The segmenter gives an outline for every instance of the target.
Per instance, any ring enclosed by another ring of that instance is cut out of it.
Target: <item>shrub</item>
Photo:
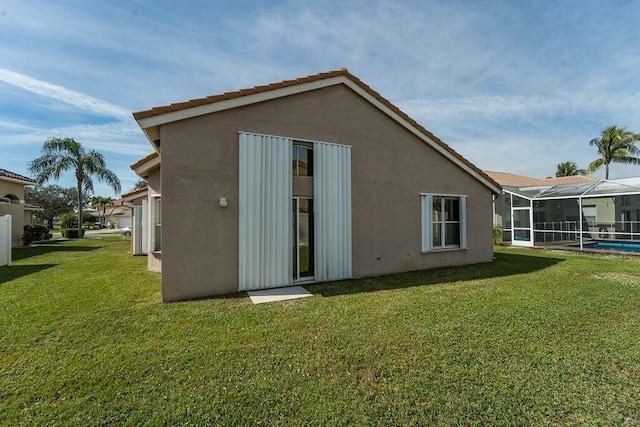
[[[75,227],[70,229],[61,229],[62,237],[69,238],[78,238],[78,231]],[[81,238],[84,234],[84,230],[81,230]]]
[[[496,245],[501,244],[503,241],[503,227],[499,225],[495,225],[493,229],[493,243]]]
[[[33,241],[46,240],[50,239],[53,236],[48,227],[41,225],[25,225],[23,229],[23,234],[22,239],[25,246],[29,246]]]
[[[77,217],[75,213],[73,212],[67,212],[69,213],[62,214],[60,217],[60,228],[63,229],[70,229],[74,227],[74,225],[77,225]]]

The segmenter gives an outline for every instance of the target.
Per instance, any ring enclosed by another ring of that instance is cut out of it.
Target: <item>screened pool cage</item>
[[[504,231],[502,241],[519,246],[537,246],[554,245],[575,246],[581,249],[587,244],[599,241],[640,241],[640,177],[573,184],[521,187],[505,185],[502,194],[494,201],[494,224],[501,225]]]

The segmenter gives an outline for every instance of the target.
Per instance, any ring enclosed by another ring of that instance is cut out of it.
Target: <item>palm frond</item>
[[[600,158],[593,161],[588,165],[587,170],[588,173],[592,173],[596,171],[604,165],[604,162],[602,158]]]

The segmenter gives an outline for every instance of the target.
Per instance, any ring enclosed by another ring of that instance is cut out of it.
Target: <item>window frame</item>
[[[314,167],[313,144],[307,142],[295,140],[292,143],[292,176],[295,177],[309,178],[313,178],[314,174]],[[307,175],[300,175],[300,161],[297,153],[301,147],[301,149],[306,149],[307,153],[307,159],[311,159],[307,163]],[[293,170],[295,167],[295,171]]]
[[[422,238],[422,253],[427,253],[443,251],[460,250],[468,249],[467,240],[467,223],[466,216],[467,195],[442,193],[420,193],[421,201],[421,216]],[[447,221],[444,216],[444,209],[447,200],[458,199],[459,221]],[[459,244],[453,245],[446,245],[446,225],[453,223],[459,223]],[[433,212],[433,201],[437,198],[442,199],[441,204],[442,220],[434,223]],[[433,240],[433,227],[435,223],[440,224],[441,245],[434,245]]]
[[[157,194],[149,196],[149,222],[150,226],[148,231],[150,243],[149,246],[149,251],[155,253],[162,253],[162,241],[161,237],[162,231],[162,205],[161,207],[162,199],[161,194]],[[156,238],[158,231],[160,232],[160,239]],[[160,221],[158,224],[158,213],[160,216]]]

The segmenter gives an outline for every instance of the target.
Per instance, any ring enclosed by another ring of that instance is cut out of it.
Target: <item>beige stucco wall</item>
[[[148,185],[148,190],[149,206],[151,205],[153,197],[154,196],[162,194],[161,177],[161,172],[159,167],[149,172],[147,179]],[[163,246],[161,252],[149,252],[147,258],[149,271],[158,272],[159,274],[162,270],[162,252],[164,249],[164,240],[163,241]],[[149,234],[153,232],[153,231],[150,223],[147,225]],[[165,232],[164,223],[162,224],[162,234],[164,238]],[[164,292],[164,281],[163,283],[163,294]]]
[[[0,215],[12,215],[12,246],[14,247],[23,245],[22,238],[24,225],[31,222],[25,222],[26,216],[24,210],[24,184],[9,182],[4,180],[0,180],[0,197],[4,197],[8,195],[13,195],[20,199],[20,204],[0,204]]]
[[[238,131],[244,131],[352,145],[353,274],[359,277],[453,265],[492,261],[492,196],[490,190],[346,87],[340,85],[249,106],[172,123],[161,127],[163,220],[163,300],[169,301],[238,291]],[[421,192],[467,195],[468,249],[421,254]],[[225,196],[229,204],[227,208],[218,207],[218,199]]]

